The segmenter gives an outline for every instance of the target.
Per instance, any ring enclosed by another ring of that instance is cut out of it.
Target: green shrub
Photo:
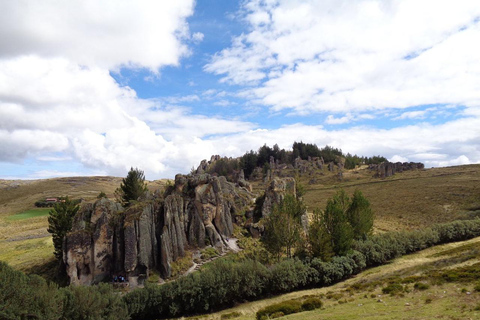
[[[401,293],[404,289],[402,285],[397,283],[394,283],[390,284],[386,287],[383,288],[382,291],[385,294],[389,294],[393,295]]]
[[[275,319],[276,318],[283,317],[285,314],[282,312],[276,312],[272,314],[269,318]]]
[[[323,305],[322,301],[318,298],[315,298],[311,297],[313,298],[309,298],[302,302],[302,310],[307,311],[308,311],[316,309],[321,308]]]
[[[480,282],[479,282],[475,285],[474,289],[475,291],[480,292]]]
[[[256,314],[256,319],[258,320],[272,318],[272,315],[279,313],[283,313],[283,315],[286,315],[301,312],[302,310],[302,305],[299,301],[295,300],[289,300],[283,302],[268,306],[260,310]]]
[[[218,256],[219,254],[217,250],[213,247],[208,247],[203,250],[202,249],[201,255],[201,259],[206,260],[208,260]]]
[[[430,288],[431,287],[427,284],[420,282],[418,282],[414,284],[414,288],[417,290],[426,290]]]
[[[242,315],[240,312],[238,312],[234,311],[236,312],[225,313],[227,314],[222,314],[220,319],[224,320],[227,319],[231,319],[236,318]]]

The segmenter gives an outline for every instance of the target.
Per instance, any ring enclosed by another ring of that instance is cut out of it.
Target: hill
[[[420,228],[436,223],[449,221],[477,214],[480,209],[480,164],[463,166],[407,171],[382,179],[372,177],[374,173],[365,166],[351,170],[344,170],[340,180],[337,173],[330,172],[325,168],[299,174],[293,169],[285,174],[296,175],[305,188],[304,200],[310,212],[316,207],[324,208],[328,198],[332,197],[339,188],[343,188],[351,195],[356,188],[360,189],[369,200],[376,215],[375,232]],[[102,190],[109,198],[113,198],[114,190],[120,185],[121,177],[74,177],[28,181],[10,181],[0,180],[0,259],[21,270],[28,270],[52,260],[53,248],[50,235],[46,232],[48,210],[39,211],[33,207],[36,200],[54,196],[67,196],[93,201]],[[252,182],[254,192],[260,194],[265,188],[268,182],[257,180]],[[148,188],[153,191],[164,186],[167,180],[149,181]]]

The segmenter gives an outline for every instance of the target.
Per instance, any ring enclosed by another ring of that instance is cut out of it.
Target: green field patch
[[[22,220],[37,217],[45,216],[49,214],[51,208],[41,208],[39,209],[31,209],[8,217],[7,220],[13,220],[11,221]]]

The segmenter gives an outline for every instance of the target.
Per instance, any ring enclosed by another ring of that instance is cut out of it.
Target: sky
[[[290,150],[294,141],[332,146],[353,154],[366,156],[381,155],[392,161],[415,161],[433,167],[480,163],[480,7],[477,0],[348,0],[227,0],[187,0],[165,1],[143,0],[78,0],[60,1],[0,0],[0,179],[36,179],[57,177],[103,175],[124,176],[132,166],[144,170],[147,179],[173,178],[176,173],[186,173],[213,154],[236,157],[265,144]]]

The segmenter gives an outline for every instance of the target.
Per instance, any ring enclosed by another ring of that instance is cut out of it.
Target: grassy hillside
[[[295,292],[254,302],[246,303],[234,308],[201,317],[194,317],[190,319],[230,319],[247,320],[254,319],[257,311],[268,306],[290,300],[300,300],[309,297],[319,297],[323,302],[323,307],[317,310],[301,312],[283,317],[281,319],[424,319],[480,319],[480,237],[467,241],[454,243],[430,248],[417,253],[399,258],[386,265],[370,269],[350,279],[329,287]],[[397,288],[397,292],[387,293],[392,288]]]
[[[299,176],[300,180],[306,190],[304,200],[310,212],[316,207],[324,209],[328,200],[342,187],[351,196],[355,189],[360,189],[370,202],[373,210],[376,215],[375,228],[377,232],[397,230],[409,230],[424,227],[432,224],[451,221],[465,216],[476,210],[480,210],[480,165],[461,166],[409,171],[398,173],[386,179],[373,178],[373,172],[365,168],[353,170],[347,170],[343,175],[343,179],[339,180],[338,176],[325,170]],[[265,188],[265,183],[257,181],[254,185],[255,190],[261,190]]]
[[[324,170],[300,176],[300,182],[305,186],[306,192],[304,199],[310,212],[315,207],[324,208],[327,200],[335,194],[339,188],[344,188],[350,195],[358,187],[370,201],[376,215],[375,228],[377,232],[396,230],[421,228],[430,224],[454,220],[480,210],[480,164],[454,167],[438,168],[400,173],[386,179],[372,178],[373,173],[365,168],[346,171],[340,181],[336,175]],[[21,270],[28,270],[36,266],[42,265],[52,259],[53,248],[50,236],[47,231],[47,211],[34,210],[35,201],[48,197],[68,195],[72,198],[81,198],[92,202],[102,190],[109,198],[113,198],[114,191],[121,184],[121,178],[113,177],[74,177],[65,178],[25,181],[12,181],[0,180],[0,259]],[[165,185],[165,180],[148,182],[149,190],[155,190]],[[266,183],[254,182],[254,189],[258,194],[264,190]]]
[[[0,260],[5,261],[15,268],[25,271],[33,269],[37,266],[41,266],[53,260],[53,244],[51,240],[51,236],[47,231],[48,224],[47,220],[49,209],[38,209],[33,205],[36,201],[50,197],[67,196],[76,199],[82,198],[86,201],[94,201],[101,191],[105,192],[109,198],[114,198],[115,189],[119,187],[122,179],[117,177],[73,177],[71,178],[61,178],[53,179],[16,181],[0,180]],[[167,180],[147,181],[149,189],[153,191],[164,186]]]

